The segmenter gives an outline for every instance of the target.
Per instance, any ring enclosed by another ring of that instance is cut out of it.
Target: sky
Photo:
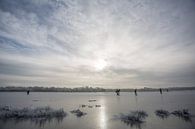
[[[195,0],[0,0],[0,86],[43,86],[48,87],[52,86],[61,87],[74,87],[87,86],[109,88],[135,88],[150,87],[154,88],[165,87],[184,87],[195,86]]]

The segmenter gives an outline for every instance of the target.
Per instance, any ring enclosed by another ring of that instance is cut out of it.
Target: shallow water
[[[116,96],[115,93],[69,93],[31,92],[29,96],[24,92],[0,92],[0,107],[5,105],[19,108],[26,107],[32,107],[49,106],[56,109],[62,108],[69,114],[65,118],[34,121],[30,120],[22,120],[12,119],[0,120],[0,129],[40,129],[38,128],[45,129],[105,129],[127,129],[131,128],[154,129],[158,128],[163,129],[195,129],[195,118],[192,117],[191,121],[186,121],[180,118],[173,116],[169,116],[168,118],[162,119],[155,115],[155,110],[160,109],[164,109],[170,111],[181,109],[188,109],[191,114],[195,115],[195,91],[176,91],[174,92],[164,92],[162,95],[158,92],[138,92],[138,96],[135,96],[134,93],[123,93],[122,92],[120,96]],[[143,110],[148,113],[148,117],[144,120],[145,122],[138,126],[128,125],[119,120],[115,119],[115,116],[121,113],[125,114],[136,110]],[[69,111],[79,109],[88,114],[81,117],[77,117]],[[88,105],[85,107],[81,107],[82,104]],[[101,105],[101,107],[97,107],[94,105]]]

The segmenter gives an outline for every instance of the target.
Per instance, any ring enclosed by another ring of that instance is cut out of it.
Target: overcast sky
[[[194,86],[195,86],[195,0],[0,0],[0,86],[53,86],[68,87],[89,86],[109,88],[130,88],[153,87]]]

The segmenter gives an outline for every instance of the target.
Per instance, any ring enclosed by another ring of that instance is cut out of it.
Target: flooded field
[[[136,97],[133,93],[121,92],[120,96],[116,96],[115,93],[67,93],[45,92],[32,92],[28,95],[24,92],[0,92],[0,104],[1,108],[0,126],[1,129],[40,129],[54,129],[52,128],[61,129],[127,129],[131,128],[156,129],[158,128],[163,129],[191,129],[195,128],[195,100],[194,102],[195,95],[195,91],[177,91],[172,92],[163,92],[162,96],[159,92],[138,92]]]

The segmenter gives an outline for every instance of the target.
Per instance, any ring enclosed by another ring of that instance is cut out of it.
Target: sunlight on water
[[[99,117],[100,121],[100,128],[103,129],[107,129],[106,120],[106,110],[105,103],[105,99],[103,99],[105,98],[101,99],[101,104],[103,105],[100,109],[100,113]]]

